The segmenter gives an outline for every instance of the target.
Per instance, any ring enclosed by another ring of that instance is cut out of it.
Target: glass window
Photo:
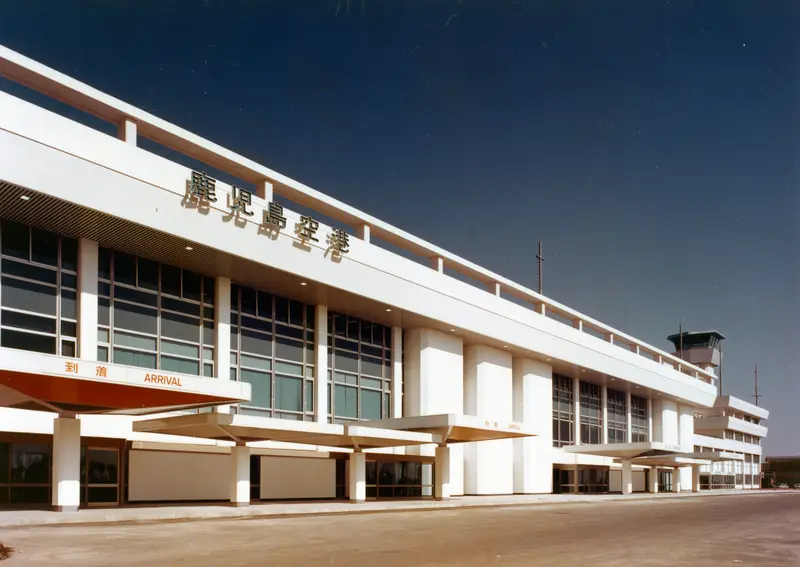
[[[573,389],[573,381],[570,377],[558,374],[553,374],[553,446],[558,447],[574,444],[574,412]]]
[[[296,420],[313,418],[313,381],[310,387],[304,381],[304,371],[308,367],[309,375],[313,375],[313,357],[305,358],[313,337],[307,335],[302,318],[298,321],[289,321],[290,305],[297,303],[250,287],[233,284],[231,290],[231,377],[239,376],[242,381],[251,381],[253,375],[249,371],[258,369],[257,376],[261,383],[259,396],[255,395],[250,403],[241,405],[237,411],[244,413],[259,412],[254,414]],[[301,313],[305,313],[306,305],[298,303]],[[278,314],[280,310],[286,311],[283,315]],[[291,324],[300,322],[298,327]],[[271,397],[274,392],[274,405]],[[276,323],[282,320],[286,323]]]
[[[391,373],[391,350],[382,346],[382,340],[377,345],[373,344],[376,336],[382,337],[385,327],[375,323],[336,313],[329,313],[328,322],[329,364],[334,380],[336,394],[331,402],[329,410],[334,420],[349,419],[379,419],[390,416],[391,398],[390,388],[383,388],[385,379],[390,385]]]
[[[607,389],[607,416],[608,422],[607,426],[608,438],[608,443],[627,443],[627,397],[625,393],[610,389]]]
[[[75,287],[77,283],[76,264],[76,241],[69,239],[63,239],[55,234],[10,221],[0,221],[2,244],[0,252],[0,344],[4,347],[74,357],[77,314],[77,307]]]
[[[649,434],[648,413],[648,407],[647,398],[636,396],[631,396],[631,432],[632,442],[644,442],[648,441]]]
[[[202,289],[206,282],[213,282],[213,278],[203,278],[176,267],[165,265],[146,259],[101,248],[99,256],[99,275],[98,359],[107,360],[109,351],[114,363],[195,375],[213,376],[213,356],[203,365],[201,344],[213,342],[213,305],[202,302],[214,294],[204,294]],[[210,311],[212,318],[203,318],[203,314]]]

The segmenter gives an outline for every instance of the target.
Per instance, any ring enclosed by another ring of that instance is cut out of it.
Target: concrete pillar
[[[406,330],[403,337],[403,390],[403,415],[408,416],[432,415],[446,413],[464,414],[463,395],[464,380],[463,369],[463,343],[460,338],[452,334],[425,328]],[[464,483],[463,445],[450,446],[450,484],[452,496],[464,495]],[[434,456],[435,450],[434,446],[406,447],[406,455],[417,455]]]
[[[443,273],[444,269],[444,260],[442,257],[434,256],[429,259],[430,267],[440,273]]]
[[[626,430],[626,442],[631,444],[632,440],[632,429],[631,425],[632,421],[632,397],[631,392],[626,392],[626,421],[627,425]]]
[[[580,413],[580,380],[576,376],[573,380],[573,394],[575,430],[574,435],[575,445],[581,445]]]
[[[434,496],[436,500],[447,500],[451,497],[450,486],[450,448],[446,446],[437,446],[435,452],[435,461],[434,466],[435,470],[434,489]]]
[[[492,282],[488,284],[488,288],[489,292],[498,297],[502,296],[501,295],[501,287],[500,283],[496,282]]]
[[[653,412],[653,441],[675,446],[678,446],[678,404],[674,401],[662,399],[653,400],[652,406]]]
[[[633,490],[632,473],[632,462],[628,459],[624,459],[626,460],[622,460],[622,495],[632,494]]]
[[[229,380],[231,363],[230,353],[231,349],[231,328],[230,321],[231,299],[231,279],[218,276],[215,280],[214,299],[215,303],[214,316],[215,333],[214,340],[214,377],[222,380]],[[221,413],[230,413],[230,405],[214,406],[214,411]]]
[[[356,236],[362,240],[368,243],[370,242],[371,233],[371,229],[370,225],[364,224],[356,227]]]
[[[232,506],[239,507],[249,506],[250,500],[250,448],[244,444],[231,447],[230,464],[230,502]]]
[[[402,327],[392,327],[391,332],[391,393],[392,405],[390,415],[391,418],[399,418],[403,416],[403,362],[402,358],[403,348],[403,331]]]
[[[681,492],[680,475],[680,467],[674,467],[672,477],[672,492],[677,493]]]
[[[79,359],[90,361],[97,361],[98,310],[98,262],[99,248],[97,242],[81,237],[78,242],[78,250],[79,262],[77,279],[78,319],[77,350]]]
[[[653,493],[658,493],[658,485],[659,487],[658,478],[658,467],[653,466],[649,468],[648,473],[648,492]]]
[[[348,462],[349,498],[352,503],[363,503],[366,499],[366,455],[362,452],[358,451],[350,454]]]
[[[272,202],[274,197],[274,188],[272,183],[268,180],[263,180],[256,183],[256,195],[262,199],[267,203]]]
[[[608,399],[608,394],[607,386],[602,386],[601,393],[602,421],[602,431],[601,442],[604,444],[608,444]]]
[[[59,417],[54,420],[53,439],[52,480],[52,508],[56,511],[77,511],[80,504],[80,464],[81,458],[80,435],[80,420],[73,417]]]
[[[326,305],[317,304],[315,308],[315,329],[314,338],[315,342],[314,381],[314,400],[315,422],[320,423],[328,423],[328,379],[327,375],[328,355],[328,310]]]
[[[691,467],[692,482],[691,484],[692,492],[700,492],[700,466],[695,465]]]
[[[137,146],[137,126],[135,122],[126,118],[118,123],[118,138],[123,141],[134,146]]]
[[[472,345],[464,349],[464,413],[477,416],[490,421],[510,422],[513,418],[512,385],[512,355],[502,350],[483,345]],[[464,449],[464,493],[474,495],[499,494],[512,494],[514,490],[514,455],[512,439],[467,443]]]
[[[694,447],[694,410],[692,406],[681,404],[678,407],[678,443],[682,451],[687,452],[692,452]],[[693,467],[682,467],[680,470],[680,483],[685,489],[692,485],[692,471]]]
[[[552,370],[550,365],[536,360],[514,357],[512,365],[513,420],[518,423],[522,423],[539,434],[535,437],[513,439],[514,453],[513,458],[514,476],[513,488],[515,493],[520,494],[543,493],[548,494],[552,492]]]

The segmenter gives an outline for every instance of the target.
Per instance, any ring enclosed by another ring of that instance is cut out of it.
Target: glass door
[[[83,447],[81,458],[81,498],[82,504],[90,506],[106,506],[117,505],[119,501],[119,450],[115,448],[97,447]]]
[[[661,470],[659,473],[659,492],[671,492],[672,490],[673,475],[672,471]]]

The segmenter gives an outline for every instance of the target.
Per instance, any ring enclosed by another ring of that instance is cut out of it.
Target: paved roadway
[[[24,527],[1,530],[0,541],[18,550],[4,566],[52,565],[89,567],[126,566],[190,566],[194,567],[271,566],[301,567],[318,565],[355,567],[466,566],[621,566],[800,565],[800,494],[767,494],[534,506],[264,519],[248,519],[116,525]]]

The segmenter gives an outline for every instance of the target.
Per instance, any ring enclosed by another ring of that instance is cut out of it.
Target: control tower
[[[687,331],[667,336],[668,340],[673,343],[675,350],[672,354],[703,369],[715,373],[721,379],[722,351],[722,342],[725,338],[722,334],[714,330],[708,331]],[[719,367],[719,371],[715,370]]]

